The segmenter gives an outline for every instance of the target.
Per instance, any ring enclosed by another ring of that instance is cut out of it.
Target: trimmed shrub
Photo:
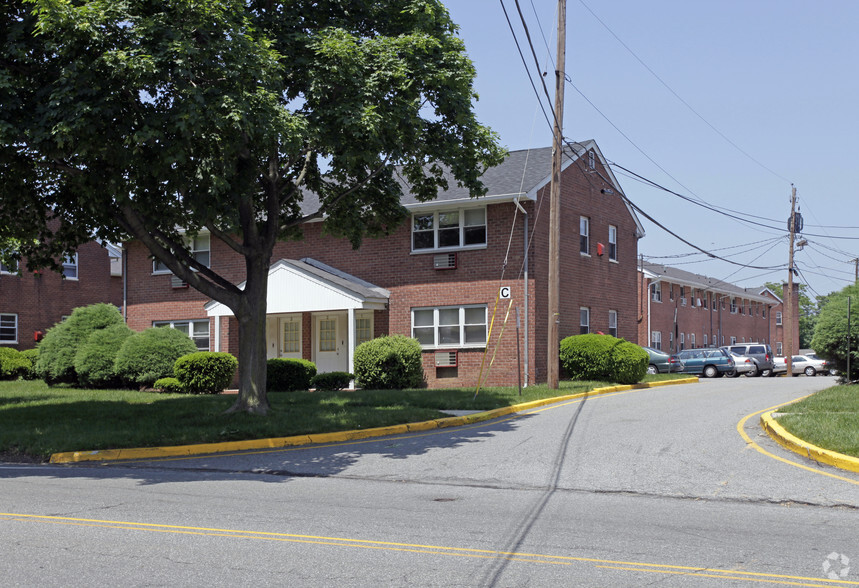
[[[114,364],[115,373],[126,383],[143,387],[151,387],[155,381],[161,378],[173,376],[173,368],[176,360],[181,356],[196,352],[197,348],[193,341],[182,331],[168,327],[153,327],[132,335],[125,339],[116,357]]]
[[[152,387],[157,391],[161,393],[171,393],[180,394],[185,392],[181,383],[176,377],[167,377],[166,378],[162,378],[155,381]]]
[[[331,391],[341,390],[349,387],[350,383],[354,376],[347,372],[328,372],[315,375],[312,379],[310,387],[318,390]]]
[[[114,365],[116,357],[122,345],[127,338],[133,335],[133,331],[124,323],[120,323],[92,332],[75,356],[74,366],[79,384],[85,387],[101,388],[116,387],[122,383],[115,370]]]
[[[218,394],[228,387],[234,376],[239,363],[236,357],[229,353],[223,352],[196,352],[178,358],[174,364],[174,374],[186,393],[195,394]]]
[[[360,344],[355,351],[354,361],[356,384],[365,389],[396,389],[417,388],[423,385],[422,351],[419,341],[399,334],[377,338]]]
[[[39,355],[35,370],[47,384],[66,383],[76,384],[78,380],[74,364],[77,352],[93,332],[124,321],[119,311],[114,305],[100,303],[74,309],[70,316],[47,331],[44,338],[39,345]]]
[[[646,373],[649,361],[649,357],[646,351],[637,345],[624,340],[620,339],[618,344],[612,349],[611,362],[611,366],[610,370],[612,375],[611,379],[616,382],[622,384],[632,384],[640,382],[644,377]]]
[[[36,371],[36,364],[39,356],[39,352],[38,348],[21,351],[21,354],[29,360],[31,364],[27,371],[21,376],[26,380],[35,380],[39,377]]]
[[[306,390],[310,388],[312,379],[317,373],[316,365],[312,362],[304,359],[280,358],[267,360],[267,391],[285,391]]]
[[[648,354],[638,346],[624,340],[607,335],[593,334],[570,336],[561,341],[559,352],[562,368],[572,380],[594,380],[609,381],[624,384],[632,384],[640,381],[646,373],[648,362]]]
[[[0,347],[0,380],[15,380],[24,375],[31,369],[32,364],[29,359],[16,349],[5,347]]]
[[[567,337],[560,342],[559,355],[561,365],[568,377],[574,380],[606,380],[610,371],[611,349],[619,340],[609,335],[588,334]]]

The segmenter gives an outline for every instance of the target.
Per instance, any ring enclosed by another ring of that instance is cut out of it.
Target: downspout
[[[123,319],[127,324],[127,250],[127,246],[122,246],[121,261],[122,283],[122,311]]]
[[[530,355],[529,338],[529,300],[528,277],[528,268],[529,258],[528,251],[529,247],[528,234],[528,213],[520,203],[517,197],[514,202],[518,209],[524,216],[524,228],[523,232],[524,238],[524,251],[523,268],[524,282],[523,287],[525,327],[524,330],[524,343],[525,351],[523,371],[524,371],[524,387],[527,387],[529,382],[529,359]]]

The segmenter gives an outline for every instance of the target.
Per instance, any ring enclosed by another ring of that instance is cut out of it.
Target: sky
[[[859,32],[859,3],[855,0],[721,0],[717,3],[682,0],[567,0],[566,84],[564,106],[564,135],[569,141],[595,139],[606,159],[662,187],[657,188],[617,167],[612,168],[628,198],[649,216],[694,245],[734,263],[708,257],[639,215],[647,234],[639,243],[639,253],[649,260],[748,287],[786,282],[789,253],[788,221],[793,184],[804,227],[801,237],[809,243],[795,251],[796,278],[812,297],[837,291],[852,283],[859,253],[859,167],[856,144],[859,133]],[[511,150],[551,146],[552,134],[528,77],[530,72],[549,117],[552,111],[558,1],[554,0],[518,0],[552,100],[546,99],[515,0],[445,0],[476,68],[477,118],[499,134],[502,145]],[[517,48],[517,39],[527,62],[527,71]],[[502,7],[506,9],[515,32],[514,38]]]

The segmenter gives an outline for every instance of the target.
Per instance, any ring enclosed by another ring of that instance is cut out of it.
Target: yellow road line
[[[599,568],[669,574],[683,574],[754,582],[777,583],[805,586],[832,586],[836,585],[859,586],[859,582],[840,580],[831,580],[808,577],[713,568],[598,559],[594,558],[468,548],[446,546],[299,534],[135,522],[0,512],[0,521],[13,522],[29,522],[163,533],[312,544],[335,547],[346,547],[485,559],[501,558],[506,560],[540,564],[571,565],[578,563],[590,563]],[[818,582],[810,585],[804,582]]]
[[[811,395],[787,402],[747,415],[737,424],[736,429],[748,446],[750,446],[763,455],[801,469],[821,475],[826,476],[856,485],[859,485],[859,480],[849,478],[818,469],[775,455],[764,449],[749,437],[746,433],[744,429],[746,423],[749,419],[775,410],[781,407],[806,398]]]

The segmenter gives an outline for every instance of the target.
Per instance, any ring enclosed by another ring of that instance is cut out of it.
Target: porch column
[[[347,320],[348,324],[347,329],[348,371],[350,374],[354,374],[354,354],[356,346],[355,313],[355,309],[351,307],[347,309]],[[354,379],[350,381],[350,388],[354,388],[355,384]]]

